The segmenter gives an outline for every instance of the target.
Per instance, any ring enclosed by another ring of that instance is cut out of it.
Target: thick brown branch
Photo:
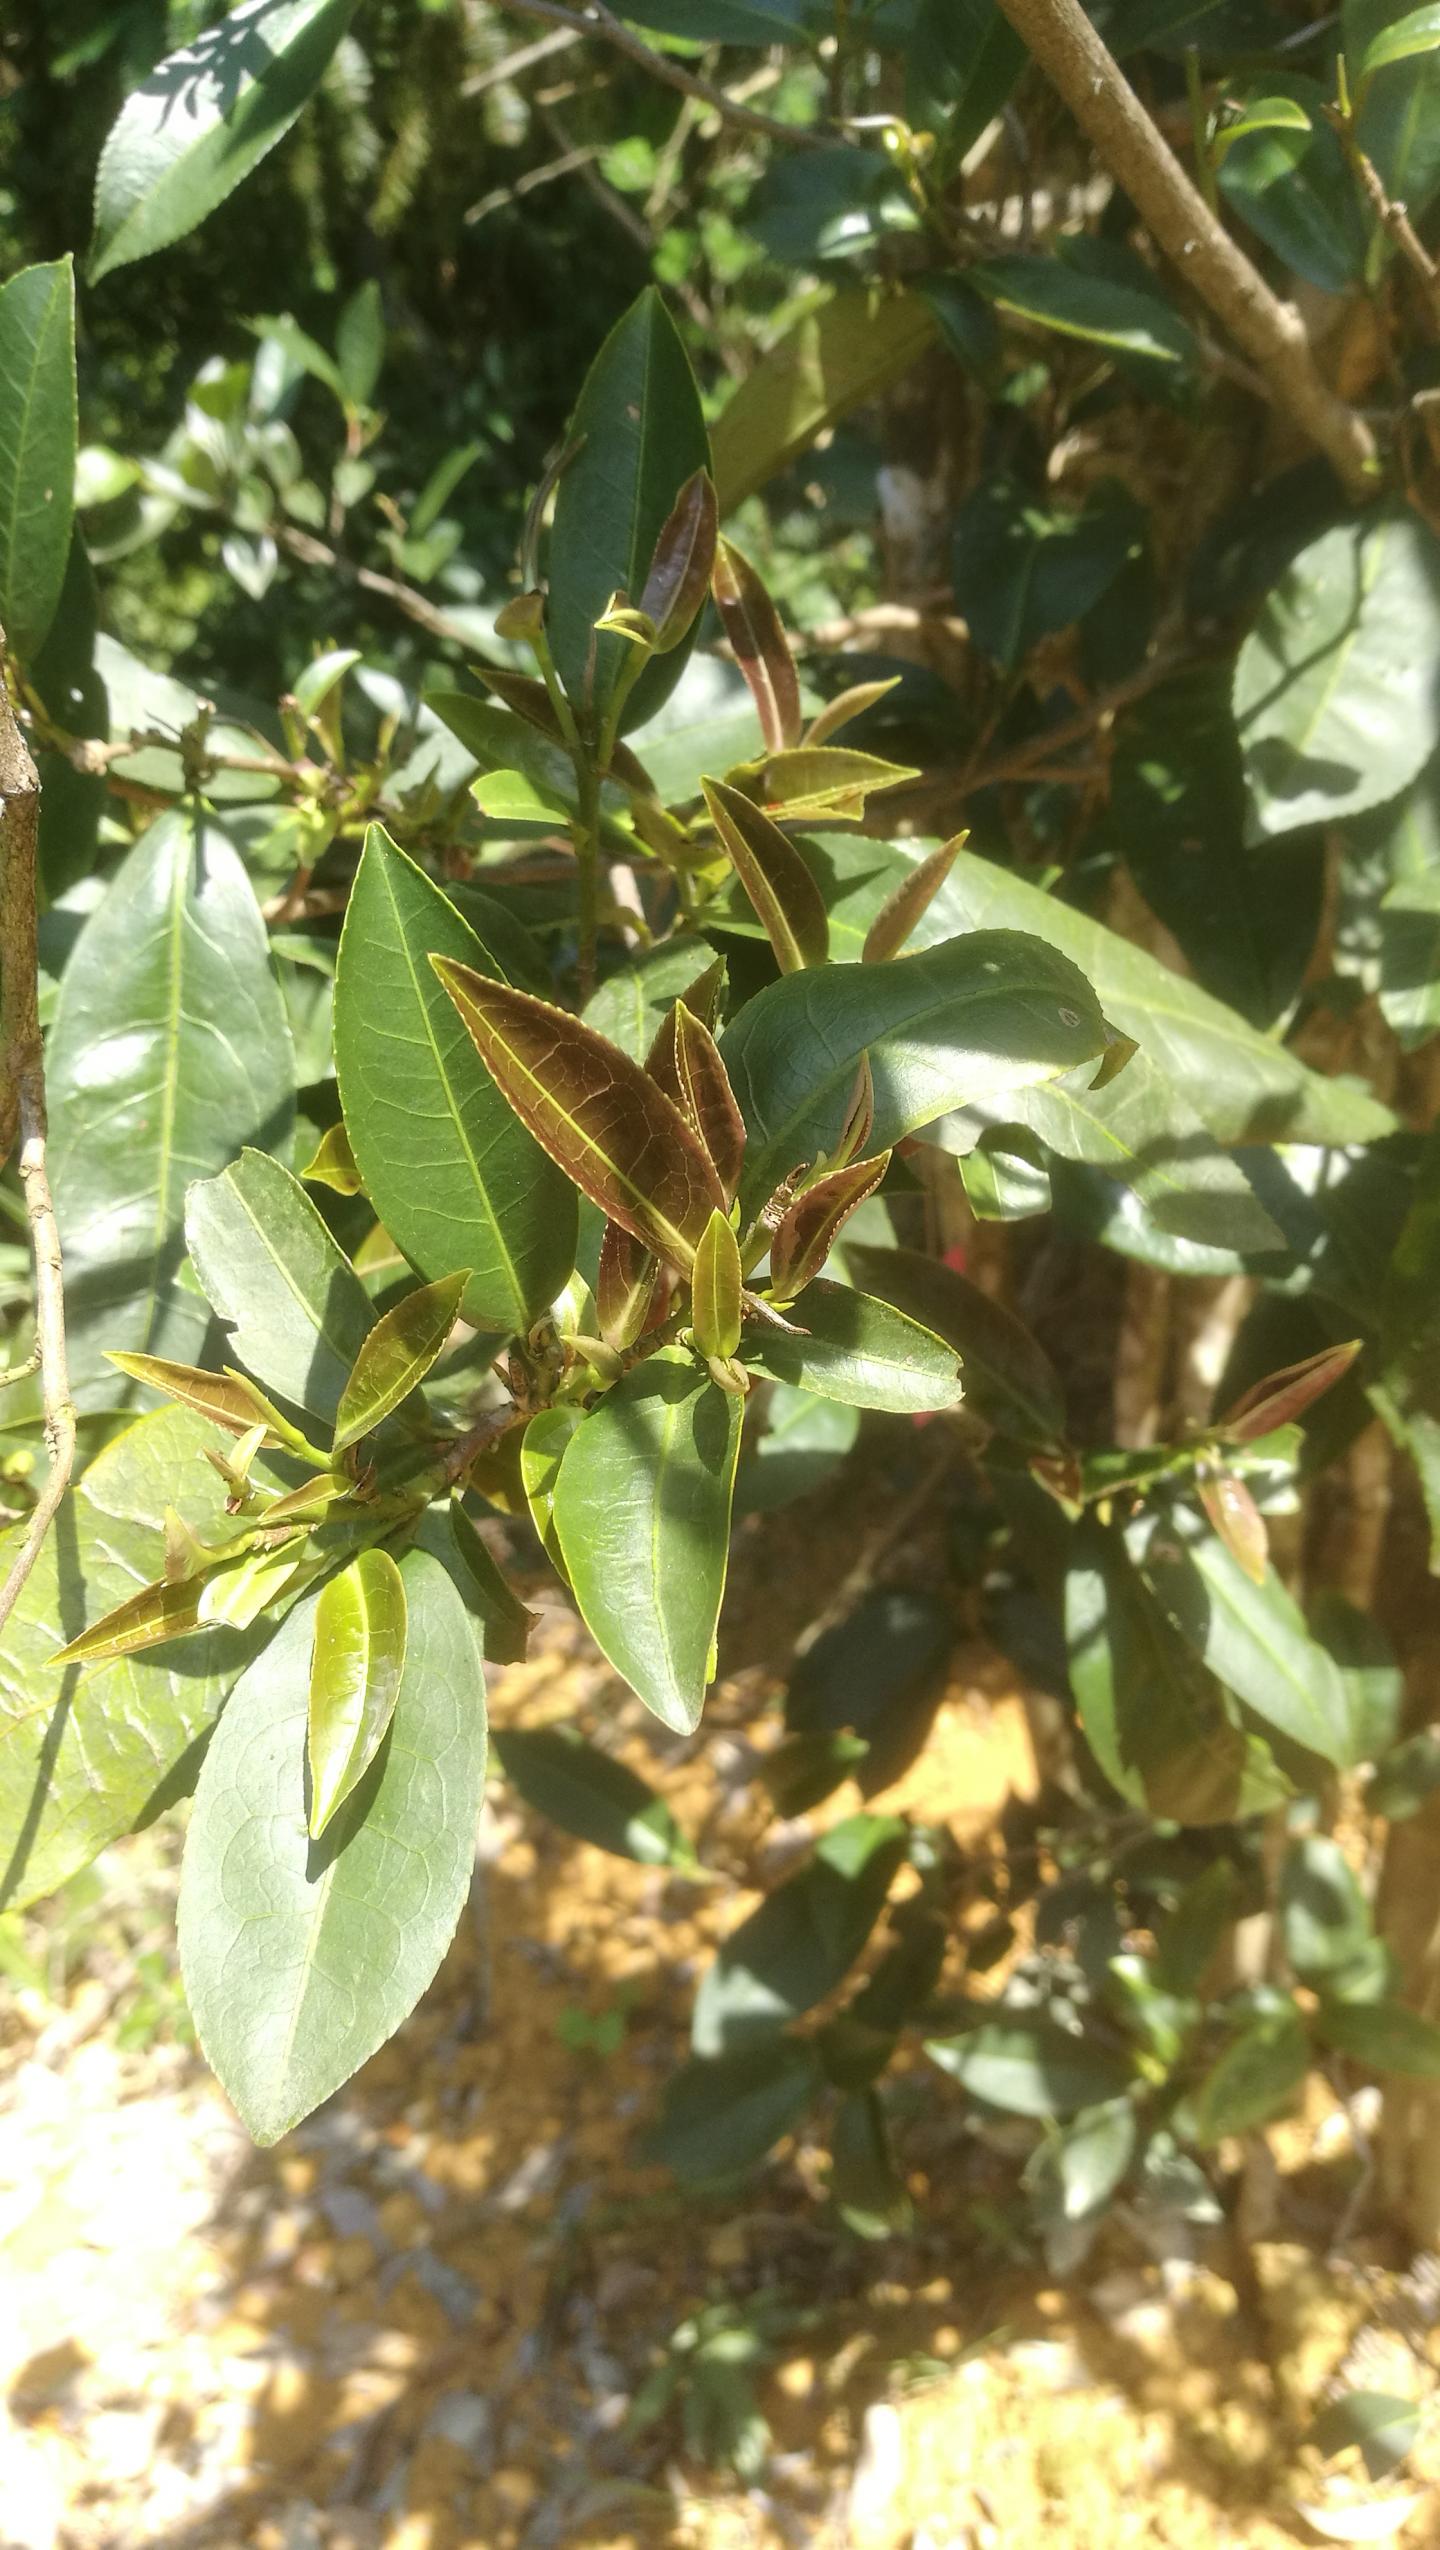
[[[828,136],[812,128],[794,126],[750,108],[674,60],[649,46],[598,0],[583,12],[554,4],[556,0],[495,0],[495,4],[516,16],[534,19],[603,41],[663,83],[702,103],[726,123],[785,143],[811,147],[824,142]]]
[[[1077,0],[999,0],[1002,9],[1168,257],[1260,372],[1275,406],[1326,453],[1350,495],[1360,500],[1378,492],[1381,481],[1376,445],[1367,423],[1322,381],[1299,312],[1275,296],[1208,207],[1125,78]]]
[[[0,1132],[6,1157],[19,1131],[19,1167],[34,1260],[36,1307],[36,1352],[42,1383],[45,1434],[50,1466],[19,1551],[0,1592],[0,1628],[5,1623],[33,1567],[71,1479],[77,1420],[69,1389],[60,1242],[46,1164],[46,1111],[42,1045],[37,1008],[37,865],[39,782],[35,766],[14,717],[4,679],[3,644],[0,640],[0,939],[4,955],[3,987],[0,991],[0,1032],[5,1078],[0,1103]]]

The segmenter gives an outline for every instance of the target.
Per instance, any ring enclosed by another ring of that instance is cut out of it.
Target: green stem
[[[598,933],[600,851],[599,841],[601,777],[598,765],[582,749],[575,755],[579,803],[571,828],[578,869],[579,895],[579,975],[581,1000],[587,1000],[595,984]]]

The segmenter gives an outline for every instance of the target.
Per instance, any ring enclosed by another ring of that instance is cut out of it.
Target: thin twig
[[[0,1592],[0,1628],[8,1618],[33,1568],[69,1484],[74,1458],[77,1420],[69,1386],[60,1241],[46,1163],[47,1125],[42,1043],[37,1004],[37,855],[40,794],[37,770],[13,714],[5,682],[3,639],[0,635],[0,932],[5,960],[0,995],[0,1048],[3,1052],[4,1088],[0,1095],[0,1158],[6,1157],[19,1134],[19,1168],[34,1263],[36,1306],[36,1341],[50,1470],[29,1519],[20,1549]]]
[[[1383,480],[1375,440],[1365,420],[1327,386],[1316,366],[1306,328],[1296,308],[1279,300],[1211,212],[1076,0],[1001,0],[1001,9],[1168,256],[1263,376],[1273,404],[1327,455],[1351,497],[1362,500],[1378,493]]]
[[[1391,199],[1374,164],[1358,143],[1353,115],[1338,106],[1327,106],[1324,113],[1341,140],[1349,165],[1366,196],[1380,224],[1401,256],[1408,262],[1421,284],[1432,326],[1440,330],[1440,274],[1413,227],[1405,203]]]
[[[808,147],[823,145],[828,135],[812,127],[793,126],[748,107],[676,61],[647,45],[598,0],[592,0],[584,13],[554,4],[556,0],[494,0],[494,4],[514,15],[531,18],[603,41],[663,83],[699,101],[727,123],[784,143]]]
[[[470,647],[475,645],[474,632],[451,619],[414,588],[374,570],[356,564],[330,544],[289,524],[277,528],[279,544],[302,563],[315,566],[392,602],[402,613],[435,637]]]
[[[461,83],[461,95],[468,98],[485,92],[496,86],[516,80],[522,72],[572,47],[580,39],[577,32],[561,28],[519,48],[499,61],[467,76]]]

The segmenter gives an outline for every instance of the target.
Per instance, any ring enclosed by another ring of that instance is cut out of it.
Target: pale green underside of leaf
[[[206,1758],[187,1839],[179,1917],[182,1969],[202,2048],[256,2141],[272,2143],[330,2095],[399,2025],[432,1979],[460,1916],[469,1886],[485,1770],[486,1722],[479,1643],[458,1594],[435,1559],[414,1550],[401,1562],[409,1613],[406,1665],[389,1733],[376,1765],[317,1845],[307,1832],[304,1764],[314,1604],[298,1604],[257,1665],[242,1678]]]

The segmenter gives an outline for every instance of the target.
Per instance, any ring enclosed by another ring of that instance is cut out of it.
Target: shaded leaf
[[[755,2167],[799,2122],[824,2084],[820,2061],[812,2046],[799,2040],[765,2040],[712,2060],[692,2060],[681,2066],[668,2083],[659,2119],[645,2139],[644,2157],[668,2167],[686,2183],[736,2177]]]
[[[1277,129],[1270,123],[1239,136],[1224,154],[1217,180],[1227,204],[1286,265],[1324,291],[1342,292],[1361,277],[1365,261],[1366,231],[1357,190],[1350,179],[1340,140],[1323,113],[1330,94],[1314,80],[1269,74],[1265,83],[1267,106],[1286,94],[1306,112],[1308,129]]]
[[[451,1334],[469,1278],[468,1272],[459,1272],[407,1294],[378,1320],[364,1340],[336,1411],[334,1449],[337,1453],[375,1429],[426,1376]]]
[[[821,433],[909,369],[936,339],[936,321],[928,302],[913,290],[887,291],[874,286],[848,289],[806,311],[756,364],[725,406],[713,434],[714,469],[722,519],[771,477],[810,448]]]
[[[798,1334],[757,1326],[747,1327],[740,1347],[741,1361],[777,1380],[853,1406],[915,1415],[957,1407],[963,1394],[956,1354],[946,1343],[888,1304],[822,1279],[811,1283],[786,1311]]]
[[[714,487],[707,471],[699,470],[685,483],[657,540],[637,608],[654,624],[656,652],[669,652],[690,633],[709,591],[718,533],[718,512]]]
[[[391,1725],[401,1685],[407,1644],[407,1606],[404,1580],[393,1556],[380,1548],[362,1551],[324,1585],[316,1600],[307,1726],[307,1757],[310,1775],[309,1832],[317,1839],[368,1770]]]
[[[484,1654],[492,1663],[507,1664],[524,1660],[537,1616],[520,1600],[494,1560],[477,1527],[457,1500],[448,1508],[448,1550],[440,1533],[433,1543],[426,1538],[422,1522],[420,1542],[442,1559],[467,1606],[482,1624]]]
[[[1316,2030],[1322,2040],[1336,2051],[1376,2071],[1422,2080],[1440,2080],[1440,2025],[1397,2002],[1384,2000],[1345,2001],[1323,1998],[1316,2013]]]
[[[602,1237],[595,1283],[595,1301],[602,1339],[619,1352],[635,1344],[648,1330],[662,1300],[664,1271],[659,1260],[618,1223],[607,1220]]]
[[[1004,1435],[1042,1451],[1052,1450],[1065,1441],[1065,1410],[1062,1389],[1048,1357],[1016,1316],[954,1269],[917,1252],[847,1242],[845,1261],[860,1289],[889,1303],[943,1340],[959,1358],[967,1406]]]
[[[960,2036],[927,2042],[925,2050],[933,2061],[980,2103],[1007,2113],[1039,2118],[1067,2116],[1123,2095],[1131,2070],[1124,2058],[1042,2017],[984,2020]]]
[[[194,1267],[217,1315],[233,1330],[230,1342],[237,1356],[280,1397],[333,1422],[374,1315],[367,1294],[301,1186],[277,1161],[248,1149],[218,1177],[192,1185],[186,1199],[186,1237]]]
[[[626,1765],[585,1740],[574,1729],[549,1727],[535,1730],[511,1729],[494,1734],[494,1751],[507,1777],[527,1803],[565,1832],[606,1852],[651,1866],[693,1867],[695,1853],[660,1796]]]
[[[668,940],[610,974],[586,1003],[583,1015],[587,1024],[638,1063],[645,1062],[677,998],[693,993],[697,979],[712,962],[712,952],[706,942],[682,937]]]
[[[73,266],[68,256],[54,263],[25,266],[0,289],[0,625],[27,678],[35,676],[37,658],[60,603],[70,553],[77,441]],[[52,709],[62,717],[66,703],[52,699]]]
[[[1121,281],[1071,262],[1063,251],[1055,255],[1003,255],[976,263],[967,277],[999,310],[1045,329],[1117,352],[1173,367],[1197,365],[1200,353],[1191,331],[1159,288],[1145,289],[1138,270],[1135,282]]]
[[[1014,669],[1039,638],[1081,620],[1107,591],[1126,564],[1144,545],[1144,516],[1131,497],[1110,481],[1095,488],[1079,512],[1041,506],[1023,487],[1002,475],[984,479],[964,501],[955,518],[953,553],[956,600],[976,643],[1003,668]]]
[[[1142,1562],[1146,1576],[1172,1624],[1203,1657],[1212,1672],[1270,1726],[1328,1762],[1343,1766],[1351,1760],[1352,1714],[1344,1685],[1333,1659],[1309,1635],[1297,1606],[1273,1568],[1267,1566],[1257,1583],[1223,1542],[1198,1519],[1177,1508],[1160,1524],[1145,1528]]]
[[[1295,2096],[1310,2069],[1311,2053],[1307,2031],[1298,2013],[1289,2009],[1265,2016],[1248,2026],[1226,2047],[1192,2093],[1189,2104],[1192,2135],[1203,2146],[1210,2146],[1225,2137],[1251,2132],[1281,2112]]]
[[[860,1814],[830,1828],[803,1869],[777,1887],[725,1939],[703,1977],[696,1998],[692,2026],[693,2052],[703,2057],[729,2053],[758,2036],[770,2036],[824,1999],[843,1981],[871,1933],[905,1853],[907,1828],[899,1818]]]

